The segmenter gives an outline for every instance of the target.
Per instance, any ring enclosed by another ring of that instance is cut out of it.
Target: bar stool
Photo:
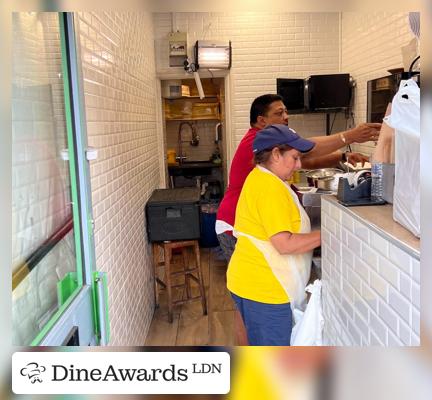
[[[175,241],[153,242],[153,256],[155,283],[155,294],[156,306],[159,306],[159,285],[167,289],[168,301],[168,319],[171,324],[173,321],[173,306],[179,304],[183,304],[192,300],[201,299],[203,314],[207,316],[207,309],[205,293],[201,268],[199,246],[197,240],[189,240],[185,241]],[[172,272],[172,249],[181,249],[183,260],[183,270]],[[172,289],[176,287],[185,287],[186,287],[187,298],[184,300],[173,301],[172,296]],[[195,267],[190,268],[188,264],[187,249],[192,247],[195,258]],[[190,282],[191,280],[195,281],[199,287],[200,295],[192,297]],[[165,283],[158,276],[158,267],[165,266]],[[172,285],[172,278],[184,275],[184,283]],[[164,261],[159,262],[159,254],[158,250],[162,250]]]

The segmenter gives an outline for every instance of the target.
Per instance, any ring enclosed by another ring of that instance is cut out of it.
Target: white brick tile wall
[[[399,272],[400,279],[399,282],[399,287],[400,293],[402,293],[407,299],[411,299],[412,298],[411,291],[411,280],[409,276],[402,272]]]
[[[172,29],[187,32],[190,51],[196,40],[211,39],[232,41],[232,67],[230,71],[231,91],[232,129],[233,147],[235,148],[249,127],[249,109],[254,98],[264,93],[276,93],[276,78],[304,78],[311,74],[330,73],[337,73],[339,66],[339,13],[265,13],[250,12],[246,13],[176,13],[175,26],[171,27],[171,15],[166,13],[154,13],[155,40],[157,69],[159,74],[173,72],[168,68],[167,35]],[[319,135],[325,133],[325,114],[315,114],[313,115],[294,115],[290,117],[290,126],[305,136]],[[343,118],[337,118],[333,131],[343,129],[345,122]]]
[[[419,319],[420,301],[420,285],[414,279],[408,267],[412,265],[418,267],[418,260],[412,254],[400,249],[384,235],[380,234],[369,225],[353,216],[349,210],[328,199],[322,198],[322,268],[323,290],[323,307],[325,319],[325,333],[326,343],[330,345],[341,345],[362,346],[377,345],[381,346],[418,345],[420,325]],[[345,231],[348,240],[342,243],[346,235],[336,236],[338,220],[346,226],[351,226],[358,235]],[[389,249],[388,256],[377,251],[377,241]]]
[[[404,251],[390,243],[389,248],[389,259],[395,264],[403,271],[407,273],[407,274],[411,276],[411,257],[406,253]]]
[[[414,37],[409,28],[407,13],[384,12],[367,13],[349,12],[342,12],[341,70],[350,73],[356,82],[354,105],[354,118],[356,124],[366,121],[367,103],[367,81],[390,74],[386,70],[403,66],[401,47],[409,43]],[[354,145],[353,149],[369,154],[373,152],[374,147],[373,143],[369,142],[361,145]]]
[[[157,122],[156,81],[154,58],[153,23],[151,13],[115,13],[111,12],[91,13],[78,13],[87,120],[88,144],[99,149],[99,158],[91,163],[92,198],[95,222],[96,269],[108,272],[109,308],[111,323],[111,345],[143,345],[152,318],[154,306],[154,296],[152,280],[151,250],[147,242],[144,213],[145,203],[160,181],[159,160],[161,155],[156,129]]]
[[[412,275],[413,279],[418,283],[420,282],[420,262],[417,260],[412,259],[411,261],[411,265]]]
[[[194,121],[197,133],[200,139],[198,146],[192,146],[188,143],[182,143],[182,151],[184,156],[188,157],[188,160],[209,160],[215,149],[215,127],[218,121],[204,121]],[[167,147],[169,149],[175,149],[178,153],[178,132],[180,121],[168,121],[166,125]],[[189,126],[184,125],[182,129],[182,140],[186,141],[191,139],[191,131]]]

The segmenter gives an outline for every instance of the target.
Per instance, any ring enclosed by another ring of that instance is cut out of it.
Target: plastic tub
[[[217,213],[217,204],[203,204],[201,207],[201,215],[200,224],[201,222],[200,231],[200,247],[214,247],[219,246],[219,244],[215,230],[216,217]]]

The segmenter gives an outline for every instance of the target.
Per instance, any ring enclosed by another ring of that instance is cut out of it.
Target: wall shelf
[[[220,121],[220,118],[218,117],[190,117],[186,118],[166,118],[166,121],[191,121],[202,120],[206,120],[210,121],[212,120],[216,121]]]
[[[200,99],[200,97],[199,96],[195,96],[191,95],[193,96],[187,96],[177,97],[173,98],[165,97],[165,100],[177,100],[194,99]],[[205,97],[201,100],[205,101],[206,99],[213,98],[218,98],[218,96],[216,95],[205,95]]]

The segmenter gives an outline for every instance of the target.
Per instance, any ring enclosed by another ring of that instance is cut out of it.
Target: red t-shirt
[[[236,208],[243,185],[248,175],[254,169],[253,158],[253,142],[259,129],[255,128],[250,128],[246,134],[242,139],[233,158],[231,165],[229,177],[229,184],[224,196],[218,208],[217,219],[234,226]]]

